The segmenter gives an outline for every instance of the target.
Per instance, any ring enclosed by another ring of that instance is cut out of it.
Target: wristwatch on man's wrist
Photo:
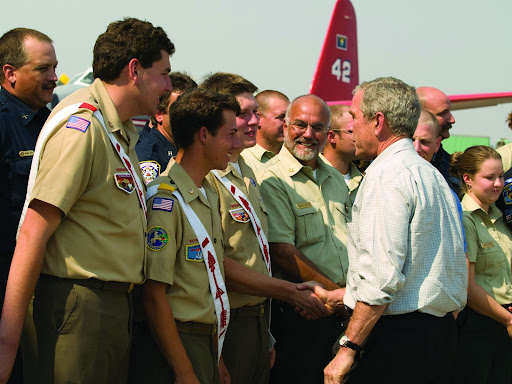
[[[340,338],[339,343],[340,346],[345,348],[349,348],[355,351],[359,351],[361,348],[361,346],[350,341],[349,337],[345,335],[344,336]]]

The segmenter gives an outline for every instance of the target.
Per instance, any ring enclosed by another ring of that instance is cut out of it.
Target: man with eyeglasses
[[[316,280],[329,290],[334,290],[345,286],[348,265],[346,224],[350,217],[351,205],[347,187],[340,173],[320,158],[319,154],[326,144],[330,122],[330,110],[323,100],[313,95],[297,97],[288,107],[283,128],[284,134],[284,144],[281,150],[257,175],[261,185],[261,193],[267,207],[269,228],[269,243],[275,276],[294,282]],[[331,316],[316,320],[303,320],[291,306],[281,301],[274,301],[272,313],[272,331],[276,339],[276,362],[271,374],[271,383],[291,382],[296,383],[323,383],[323,370],[325,362],[330,362],[332,344],[342,331],[341,318]]]
[[[353,119],[349,112],[349,106],[343,105],[334,105],[329,107],[331,112],[331,125],[328,134],[327,143],[323,151],[323,156],[325,161],[337,169],[343,176],[348,188],[351,202],[354,202],[358,189],[362,179],[362,174],[352,162],[357,159],[355,152],[355,147],[353,137]]]

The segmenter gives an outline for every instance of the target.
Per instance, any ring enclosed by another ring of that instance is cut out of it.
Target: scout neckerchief
[[[209,279],[210,289],[214,303],[218,327],[218,359],[220,359],[225,335],[228,327],[230,316],[230,309],[226,286],[220,270],[218,261],[213,244],[204,226],[190,205],[186,203],[181,195],[177,190],[173,190],[172,194],[178,199],[190,225],[199,241]],[[157,192],[159,185],[154,185],[148,189],[146,196],[148,200]]]
[[[27,193],[18,229],[18,232],[24,220],[39,167],[40,155],[43,145],[46,143],[47,139],[54,130],[56,126],[66,118],[76,113],[79,109],[84,108],[91,110],[106,131],[116,151],[127,169],[131,175],[134,181],[140,203],[146,215],[147,210],[143,192],[142,185],[138,176],[134,170],[130,160],[117,140],[112,133],[107,131],[101,112],[91,105],[86,103],[77,103],[66,107],[58,112],[46,123],[41,131],[36,144],[27,187]]]
[[[250,202],[243,192],[238,188],[225,176],[221,177],[216,170],[212,170],[213,175],[216,177],[231,194],[238,203],[248,214],[251,220],[252,225],[260,246],[264,261],[268,270],[269,276],[272,276],[268,242],[262,229],[260,221],[258,217],[254,212],[254,210]]]

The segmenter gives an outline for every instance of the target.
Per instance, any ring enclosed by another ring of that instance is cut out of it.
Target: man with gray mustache
[[[323,100],[313,95],[305,95],[295,99],[288,107],[283,127],[284,143],[282,150],[256,175],[261,185],[260,191],[267,208],[269,228],[269,243],[274,275],[293,282],[315,280],[329,290],[344,289],[348,267],[346,224],[350,217],[351,205],[345,181],[337,170],[323,161],[319,155],[326,143],[330,122],[330,110]],[[276,339],[276,361],[271,373],[271,383],[291,382],[296,383],[323,383],[323,363],[330,360],[332,345],[342,330],[341,319],[335,315],[316,320],[303,320],[290,305],[276,300],[273,304],[271,330]],[[308,366],[307,370],[296,368]]]

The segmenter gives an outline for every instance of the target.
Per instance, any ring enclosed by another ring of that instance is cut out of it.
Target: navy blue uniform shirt
[[[449,186],[456,194],[460,194],[460,182],[456,176],[452,176],[449,171],[451,159],[451,155],[445,151],[441,144],[439,151],[435,154],[431,162],[432,165],[439,170],[439,172],[443,175]]]
[[[38,136],[50,112],[46,107],[41,108],[37,113],[32,110],[16,97],[2,88],[0,92],[0,178],[1,182],[0,193],[0,232],[2,236],[0,243],[0,261],[10,261],[15,248],[17,228],[26,195],[27,186],[33,153]]]
[[[140,138],[135,148],[140,164],[141,169],[146,185],[161,174],[166,168],[171,158],[177,155],[177,150],[173,144],[161,133],[156,128],[152,128],[148,133]]]

